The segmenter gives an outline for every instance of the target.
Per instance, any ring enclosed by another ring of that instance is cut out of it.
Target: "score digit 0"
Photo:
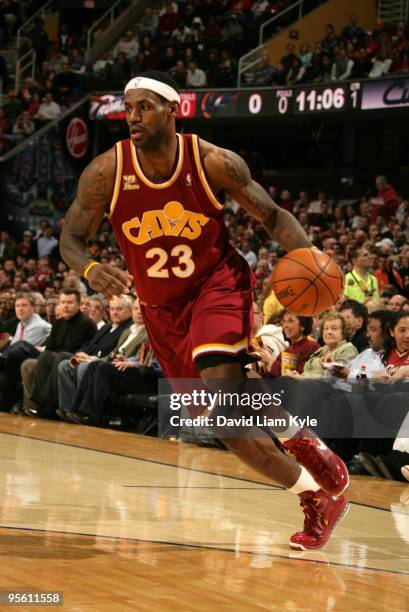
[[[260,94],[256,93],[255,93],[250,96],[248,104],[250,114],[259,114],[262,108],[262,99]]]
[[[281,114],[285,114],[287,112],[288,108],[288,98],[285,96],[280,96],[278,102],[278,110]]]

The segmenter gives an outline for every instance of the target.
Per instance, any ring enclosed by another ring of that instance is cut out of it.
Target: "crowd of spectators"
[[[336,32],[332,24],[326,24],[322,39],[317,41],[312,49],[306,41],[297,46],[293,41],[287,45],[286,52],[277,63],[272,63],[267,51],[263,52],[257,71],[249,76],[250,84],[258,86],[291,86],[308,82],[325,83],[355,79],[378,78],[393,74],[407,74],[409,70],[409,31],[405,22],[400,22],[395,26],[388,26],[382,21],[378,21],[373,31],[366,31],[360,26],[357,15],[351,15],[350,22],[340,32]]]
[[[0,60],[0,76],[6,96],[0,112],[0,154],[4,153],[30,135],[45,122],[55,119],[82,95],[91,91],[122,90],[133,74],[150,69],[158,69],[169,73],[182,89],[224,87],[234,87],[237,81],[238,59],[247,51],[257,45],[257,35],[262,22],[281,13],[290,3],[285,1],[269,2],[265,0],[217,0],[180,2],[166,0],[156,11],[147,6],[138,24],[124,34],[111,51],[104,51],[92,66],[85,63],[86,39],[86,28],[71,34],[66,24],[62,24],[57,40],[50,40],[39,17],[28,35],[36,52],[36,79],[25,78],[18,92],[11,89],[4,60]],[[409,68],[408,52],[409,46],[408,30],[403,22],[392,28],[379,21],[372,32],[367,32],[359,25],[357,16],[353,15],[341,33],[335,33],[333,26],[328,23],[323,37],[312,50],[306,41],[300,44],[298,54],[295,43],[288,44],[286,53],[277,64],[271,63],[268,52],[264,50],[257,72],[248,75],[249,84],[257,86],[290,85],[307,82],[327,82],[352,78],[376,78],[389,74],[406,73]],[[5,37],[12,35],[21,20],[21,16],[16,20],[11,18],[0,30],[6,32]],[[15,0],[8,0],[2,4],[19,5]],[[284,20],[280,27],[287,25]]]
[[[344,288],[332,310],[319,317],[299,317],[283,309],[272,290],[271,274],[282,252],[281,247],[268,236],[263,227],[233,201],[226,201],[225,221],[232,243],[249,263],[256,276],[253,336],[253,344],[258,360],[253,367],[264,377],[286,376],[291,380],[327,379],[330,364],[337,363],[337,374],[353,381],[363,364],[369,377],[379,376],[384,383],[398,381],[409,376],[409,207],[384,176],[377,176],[372,193],[355,202],[336,202],[321,191],[314,200],[304,191],[295,199],[289,190],[278,191],[272,184],[268,191],[278,204],[295,215],[317,247],[332,254],[345,274]],[[15,239],[6,229],[0,233],[0,409],[39,417],[57,418],[76,423],[103,424],[110,404],[108,399],[113,392],[120,394],[156,388],[159,368],[149,347],[137,300],[121,297],[111,301],[108,309],[103,296],[92,295],[84,281],[59,258],[58,237],[62,224],[55,228],[44,220],[36,232],[26,230]],[[125,267],[109,225],[105,220],[89,248],[94,260]],[[361,440],[358,446],[340,449],[356,473],[376,473],[378,451]],[[404,439],[397,437],[398,442],[380,443],[383,464],[397,476],[399,461],[409,462]]]

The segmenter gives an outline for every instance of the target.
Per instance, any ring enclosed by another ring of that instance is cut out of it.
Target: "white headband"
[[[137,77],[130,80],[125,87],[124,94],[129,90],[134,89],[146,89],[154,92],[163,97],[169,101],[175,101],[180,103],[180,96],[175,89],[168,85],[157,80],[149,78],[143,77]]]

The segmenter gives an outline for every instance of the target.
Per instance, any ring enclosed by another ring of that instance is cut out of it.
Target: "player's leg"
[[[280,451],[271,438],[266,435],[261,436],[255,437],[221,437],[223,443],[237,456],[245,463],[261,474],[285,487],[290,492],[299,496],[301,506],[305,514],[304,529],[290,537],[290,547],[302,550],[311,549],[322,549],[326,545],[333,530],[346,513],[349,505],[345,498],[341,496],[335,499],[321,488],[306,469],[291,458]],[[201,377],[207,388],[212,388],[212,381],[228,380],[245,381],[241,364],[232,360],[228,363],[201,368]],[[198,360],[199,369],[206,361]]]

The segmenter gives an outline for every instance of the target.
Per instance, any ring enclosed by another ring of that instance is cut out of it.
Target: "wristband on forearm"
[[[96,261],[92,261],[88,263],[83,270],[81,275],[86,279],[91,268],[97,265],[102,265],[98,262]]]

